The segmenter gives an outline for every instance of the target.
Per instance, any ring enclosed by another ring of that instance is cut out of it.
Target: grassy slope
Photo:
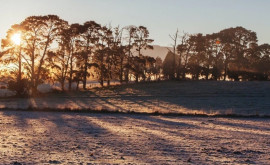
[[[226,115],[230,114],[237,115],[270,115],[270,82],[231,82],[183,81],[181,82],[159,82],[135,84],[102,88],[97,88],[86,91],[67,93],[51,93],[44,97],[27,99],[18,99],[13,98],[0,100],[0,107],[5,108],[22,109],[26,109],[30,107],[41,109],[47,108],[52,109],[103,110],[127,112],[154,113],[154,112],[165,113],[198,114],[219,114]]]

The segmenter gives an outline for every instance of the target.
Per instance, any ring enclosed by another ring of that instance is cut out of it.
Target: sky
[[[36,15],[41,15],[54,14],[59,16],[70,23],[83,23],[90,20],[93,20],[103,25],[111,24],[113,26],[141,25],[145,26],[149,29],[151,38],[155,40],[154,45],[169,46],[172,42],[168,34],[174,34],[177,28],[181,32],[185,31],[191,34],[198,33],[208,34],[218,32],[223,29],[231,27],[242,26],[250,30],[257,32],[258,39],[260,44],[265,43],[270,43],[270,9],[270,0],[0,0],[0,39],[4,38],[8,29],[14,24],[19,23],[29,16]]]

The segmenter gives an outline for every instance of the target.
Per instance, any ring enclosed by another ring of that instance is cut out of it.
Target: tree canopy
[[[44,16],[32,16],[28,17],[20,23],[11,26],[1,43],[0,64],[6,66],[2,71],[6,77],[1,79],[9,80],[7,83],[9,88],[16,91],[18,95],[30,94],[34,95],[38,93],[37,86],[43,83],[53,83],[58,82],[61,86],[61,90],[72,90],[72,84],[75,83],[78,89],[81,82],[83,89],[87,89],[87,80],[90,78],[96,78],[102,87],[106,81],[109,86],[112,80],[118,81],[121,83],[132,81],[136,82],[165,79],[176,79],[180,80],[191,79],[248,81],[255,80],[270,80],[270,44],[265,44],[259,45],[256,33],[242,27],[228,28],[216,33],[204,35],[200,33],[196,34],[191,34],[185,33],[181,36],[177,30],[174,36],[170,36],[173,41],[173,51],[169,51],[163,63],[159,57],[155,58],[147,56],[142,50],[149,49],[154,49],[152,44],[154,40],[149,37],[150,32],[147,27],[130,25],[122,28],[120,26],[114,27],[110,25],[105,26],[91,20],[81,24],[71,24],[55,15],[46,15]],[[68,87],[64,86],[68,83]]]

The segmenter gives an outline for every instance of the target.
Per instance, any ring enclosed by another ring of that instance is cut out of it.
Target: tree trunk
[[[31,88],[32,92],[31,95],[33,96],[37,96],[38,94],[37,85],[35,85]]]
[[[100,84],[103,88],[104,84],[104,80],[102,79],[100,79]]]
[[[63,79],[61,82],[61,87],[62,91],[65,91],[65,81]]]
[[[182,79],[186,80],[184,79],[186,79],[186,75],[185,70],[182,75]]]
[[[130,57],[128,55],[128,59],[127,62],[128,60],[127,65],[128,65],[126,69],[125,75],[125,79],[126,85],[129,81],[129,68],[130,66],[129,65],[130,61]]]
[[[32,96],[35,92],[36,91],[35,86],[35,80],[34,82],[35,78],[35,71],[34,66],[35,62],[34,59],[34,55],[30,58],[32,58],[31,61],[32,59],[31,72],[31,94]]]
[[[79,88],[79,85],[80,81],[77,81],[76,89],[78,92]]]
[[[37,72],[37,75],[35,77],[35,82],[36,84],[35,85],[37,86],[39,82],[40,78],[41,71],[45,56],[46,56],[47,51],[49,44],[50,39],[49,35],[48,35],[46,43],[42,57],[41,57]]]
[[[69,83],[68,90],[71,91],[72,89],[72,82],[73,70],[72,59],[70,63],[70,68],[69,79]]]
[[[210,66],[208,64],[206,72],[206,80],[209,80],[209,74]]]
[[[84,70],[83,77],[83,89],[86,90],[87,76],[87,58],[85,58]]]
[[[120,65],[120,73],[119,78],[121,85],[123,82],[123,58],[121,58]]]
[[[182,53],[180,53],[179,56],[178,66],[177,73],[177,78],[180,79],[181,77],[181,69],[182,57]]]
[[[225,63],[224,70],[224,74],[223,81],[226,81],[227,73],[228,65],[226,61]]]
[[[128,56],[127,63],[128,67],[126,68],[125,79],[126,83],[130,82],[129,81],[129,67],[130,63],[131,51],[131,37],[130,35],[129,42],[128,48],[129,46]]]
[[[21,47],[20,45],[19,56],[19,67],[18,80],[16,81],[20,82],[22,79],[22,75],[21,62],[22,64],[21,59]]]
[[[135,82],[138,83],[139,76],[140,75],[136,73],[135,75],[136,79]]]

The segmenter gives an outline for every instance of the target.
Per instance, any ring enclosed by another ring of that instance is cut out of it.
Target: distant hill
[[[142,54],[147,56],[154,57],[154,58],[159,57],[163,60],[164,60],[168,52],[168,49],[172,51],[172,48],[170,47],[166,47],[157,45],[153,45],[154,49],[153,50],[149,49],[145,50],[142,50]],[[132,51],[135,56],[136,54],[135,47]],[[50,50],[55,51],[57,50],[57,48],[53,48]]]
[[[170,47],[165,47],[157,45],[153,45],[154,49],[152,50],[148,49],[146,50],[142,50],[142,54],[145,55],[156,58],[156,57],[160,57],[163,61],[164,60],[169,50],[173,51],[172,50],[172,48]],[[135,52],[135,49],[134,50]]]

